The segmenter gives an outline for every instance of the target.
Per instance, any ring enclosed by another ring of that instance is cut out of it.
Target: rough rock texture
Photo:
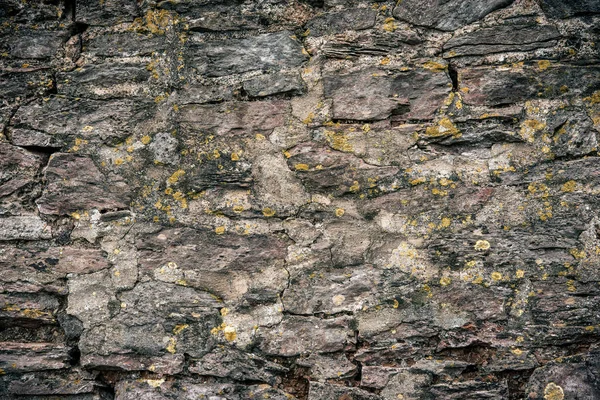
[[[600,2],[596,0],[290,0],[0,0],[0,398],[10,400],[298,399],[303,400],[600,399]]]

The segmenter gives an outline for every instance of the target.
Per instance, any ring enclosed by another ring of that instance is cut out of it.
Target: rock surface
[[[232,0],[88,0],[0,1],[0,398],[10,400],[146,400],[191,399],[408,400],[450,399],[539,400],[600,399],[600,150],[600,2],[592,0],[380,0]]]

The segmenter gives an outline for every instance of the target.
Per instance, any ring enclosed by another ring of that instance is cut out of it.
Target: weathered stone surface
[[[38,154],[33,153],[16,146],[13,146],[7,143],[0,143],[0,165],[1,169],[0,176],[0,196],[4,197],[22,188],[35,182],[39,170],[43,164],[43,158]]]
[[[144,122],[153,107],[149,104],[144,102],[127,100],[103,101],[84,99],[76,99],[53,96],[53,97],[29,104],[18,109],[12,120],[11,126],[8,131],[13,143],[20,146],[61,147],[80,139],[81,144],[88,144],[82,141],[105,141],[109,142],[123,139],[130,134],[134,133],[135,126]]]
[[[0,367],[5,373],[24,372],[38,371],[67,368],[69,359],[67,353],[67,349],[63,346],[58,347],[51,343],[35,343],[27,344],[23,343],[3,342],[0,351]]]
[[[55,55],[67,38],[67,33],[63,31],[59,31],[53,32],[49,31],[43,32],[35,31],[21,32],[18,38],[9,39],[8,44],[10,56],[17,58],[28,59],[48,59]]]
[[[299,75],[288,75],[270,74],[251,79],[243,83],[243,90],[251,97],[265,97],[276,94],[289,94],[293,95],[302,94],[306,86]]]
[[[280,365],[268,361],[258,356],[227,347],[218,347],[200,359],[194,361],[190,367],[190,371],[198,374],[232,379],[238,381],[260,381],[274,384],[277,376],[282,374],[288,371],[288,369]]]
[[[450,80],[443,71],[434,71],[418,67],[412,71],[389,74],[386,70],[367,70],[345,75],[338,74],[324,77],[324,95],[333,99],[332,117],[336,119],[349,120],[379,120],[388,118],[393,114],[406,119],[428,119],[432,117],[436,109],[441,107],[451,88]]]
[[[93,208],[103,210],[126,208],[126,198],[122,188],[118,189],[119,183],[113,181],[111,186],[105,177],[96,166],[90,157],[64,153],[57,153],[52,156],[45,170],[46,188],[41,198],[37,202],[40,212],[46,214],[64,215],[81,210],[88,210]]]
[[[363,0],[125,0],[50,0],[40,1],[0,0],[0,399],[12,400],[334,399],[428,400],[437,399],[559,400],[600,398],[598,345],[600,340],[600,183],[598,145],[600,130],[599,17],[596,1],[417,0],[367,2]]]
[[[336,34],[348,30],[361,30],[373,27],[375,23],[376,12],[374,10],[365,8],[357,8],[335,13],[326,13],[310,21],[307,26],[310,35],[318,36]]]
[[[350,388],[333,384],[326,384],[315,382],[311,382],[308,397],[309,400],[313,400],[329,398],[344,398],[356,400],[379,400],[381,397],[361,389],[355,388]]]
[[[522,102],[528,99],[538,99],[568,98],[574,96],[588,96],[599,89],[598,80],[600,69],[594,66],[588,68],[576,66],[560,65],[553,65],[548,61],[541,60],[535,65],[528,65],[522,68],[509,69],[491,68],[481,68],[465,69],[460,72],[461,79],[460,86],[468,89],[464,96],[465,102],[470,104],[496,106]]]
[[[405,0],[394,8],[394,16],[401,19],[416,25],[447,31],[452,31],[478,20],[482,18],[491,12],[511,4],[513,0],[487,0],[479,2],[475,2],[467,0],[452,0],[448,1],[430,0],[425,1],[413,0]]]
[[[449,58],[470,55],[470,56],[517,51],[527,51],[545,47],[550,47],[556,45],[561,36],[556,27],[549,25],[500,25],[494,27],[481,29],[458,37],[454,37],[444,44],[444,57]]]
[[[275,70],[298,67],[304,63],[306,57],[302,52],[302,46],[298,41],[291,38],[292,33],[287,31],[265,34],[244,39],[232,40],[228,42],[209,42],[201,44],[192,45],[190,51],[192,55],[193,66],[200,74],[211,77],[217,77],[257,70]]]
[[[37,216],[31,215],[33,216],[20,216],[0,218],[0,240],[30,240],[49,239],[51,236],[51,230],[50,226]]]
[[[116,0],[109,0],[101,2],[97,2],[93,0],[82,0],[77,3],[76,21],[82,23],[90,25],[110,25],[122,22],[131,22],[139,13],[137,2],[133,0],[120,1]]]
[[[151,95],[148,81],[151,77],[151,74],[144,64],[130,63],[110,63],[103,66],[99,65],[89,65],[79,68],[72,72],[61,73],[57,78],[57,83],[58,93],[73,97],[79,97],[97,99],[108,99],[130,97],[150,97]]]
[[[576,0],[567,2],[563,2],[555,0],[540,0],[540,5],[544,11],[549,16],[553,18],[565,18],[581,14],[582,15],[597,13],[600,13],[600,6],[595,0]]]

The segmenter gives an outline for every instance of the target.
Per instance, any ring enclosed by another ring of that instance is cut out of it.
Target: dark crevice
[[[448,68],[448,73],[452,83],[452,91],[456,93],[459,89],[458,71],[456,67],[453,63],[449,63]]]

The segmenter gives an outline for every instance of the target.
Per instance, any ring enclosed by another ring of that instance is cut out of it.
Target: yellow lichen
[[[456,138],[462,136],[461,132],[458,129],[452,122],[449,118],[445,117],[439,121],[437,125],[434,125],[426,128],[425,134],[432,137],[437,137],[450,135]]]
[[[269,207],[264,207],[266,208],[263,208],[262,212],[265,217],[273,217],[276,213],[277,212],[273,209]]]
[[[237,336],[236,330],[234,327],[230,326],[226,326],[223,330],[223,333],[226,340],[231,342],[232,341],[236,340]]]
[[[176,346],[177,340],[174,338],[170,338],[168,343],[166,347],[166,350],[170,353],[174,354],[176,351]]]
[[[349,142],[347,137],[343,132],[339,132],[326,130],[325,129],[324,134],[328,142],[331,146],[333,148],[340,151],[349,152],[353,151],[353,148]]]
[[[150,386],[154,388],[157,388],[161,386],[165,381],[164,377],[160,379],[145,379],[144,381]]]
[[[500,281],[502,278],[502,274],[499,272],[492,272],[491,277],[494,281]]]
[[[447,69],[447,65],[440,63],[432,61],[428,61],[424,63],[423,62],[422,67],[425,69],[436,72],[442,72],[446,70]]]
[[[345,213],[345,210],[342,208],[337,208],[335,211],[335,215],[338,217],[342,217]]]
[[[386,18],[383,25],[383,30],[387,31],[388,32],[393,32],[397,29],[397,25],[396,24],[395,19],[390,17],[391,18]]]
[[[185,171],[181,169],[180,169],[176,171],[168,178],[168,183],[170,184],[174,184],[178,182],[181,177],[185,174]]]
[[[231,160],[234,161],[239,161],[239,159],[240,159],[238,154],[234,152],[235,153],[231,153]]]
[[[577,182],[570,180],[562,185],[561,190],[561,191],[569,193],[569,192],[573,192],[576,188],[577,184]]]
[[[583,99],[591,104],[596,104],[600,103],[600,90],[596,91],[590,96]]]
[[[181,333],[181,332],[189,327],[189,325],[187,324],[179,324],[175,326],[173,330],[173,334],[177,335]]]
[[[482,251],[488,250],[490,247],[490,243],[486,240],[478,240],[475,244],[474,246],[475,250]]]
[[[441,219],[443,220],[442,221],[440,225],[441,228],[446,228],[450,226],[452,221],[450,218],[445,217]]]
[[[442,277],[439,282],[441,286],[446,286],[450,284],[451,282],[451,278],[447,277]]]
[[[586,253],[584,250],[580,250],[576,248],[572,248],[574,249],[570,249],[569,252],[575,259],[581,259],[585,258],[587,254]]]
[[[547,400],[563,400],[564,398],[564,393],[563,389],[559,386],[552,382],[551,382],[545,387],[544,392],[544,399]]]
[[[515,274],[516,278],[520,278],[519,279],[524,277],[525,273],[525,271],[520,269],[518,270],[517,270]]]
[[[215,228],[215,232],[217,235],[221,235],[225,233],[226,229],[225,226],[219,226]]]
[[[334,297],[333,295],[332,301],[334,305],[339,306],[344,303],[345,297],[346,296],[340,295],[335,295]]]
[[[309,166],[306,164],[304,164],[300,163],[302,164],[297,164],[295,165],[295,169],[299,171],[307,171],[309,170]]]
[[[538,63],[538,68],[541,70],[545,70],[549,68],[551,64],[552,63],[548,60],[539,60]]]

